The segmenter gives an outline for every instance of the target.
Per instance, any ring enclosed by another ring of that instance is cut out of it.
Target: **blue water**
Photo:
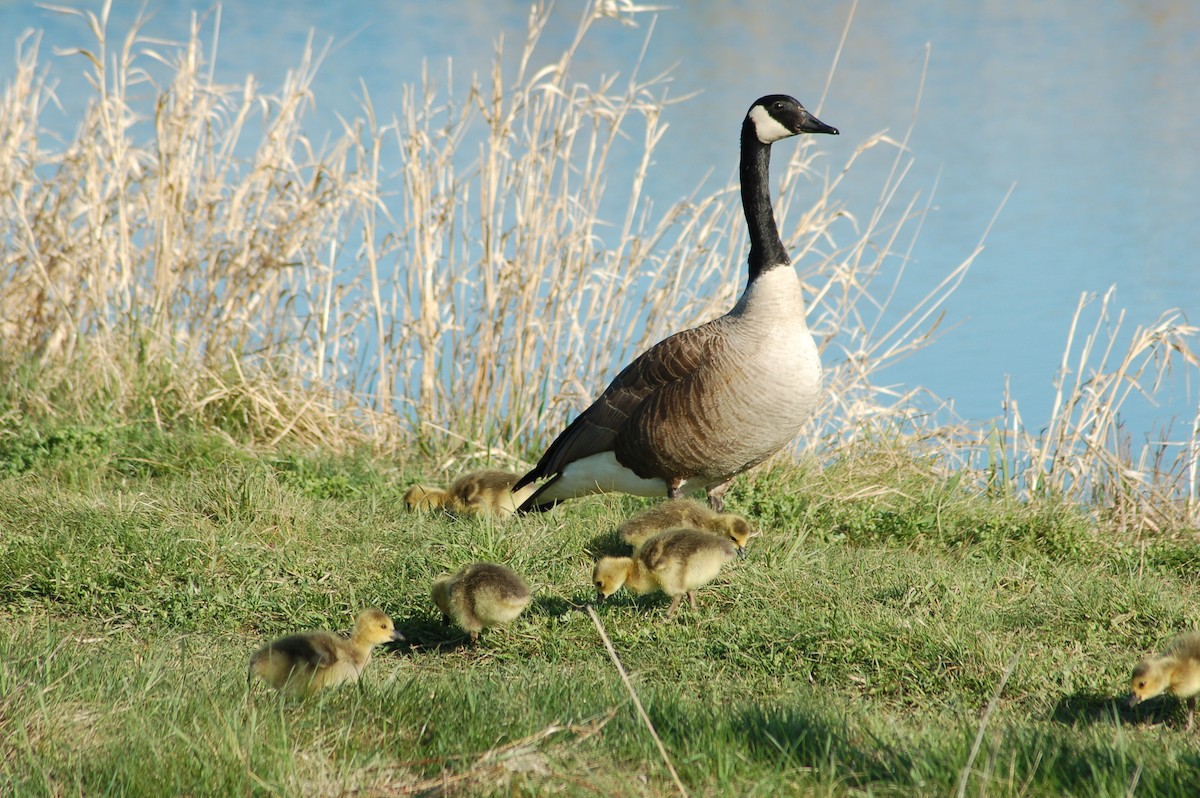
[[[1200,323],[1200,223],[1200,149],[1195,142],[1200,116],[1194,88],[1200,85],[1200,4],[1189,2],[1098,3],[1082,0],[971,3],[867,0],[859,4],[827,91],[825,86],[852,5],[714,2],[683,3],[655,19],[643,75],[674,67],[671,96],[698,95],[667,109],[670,128],[658,152],[647,195],[662,208],[695,189],[699,176],[711,170],[708,189],[727,183],[735,173],[737,128],[749,102],[764,92],[791,92],[842,131],[842,137],[821,139],[824,165],[837,170],[859,143],[883,129],[900,138],[909,126],[918,92],[923,94],[909,146],[913,166],[899,198],[936,193],[895,304],[904,308],[971,252],[1007,193],[1012,190],[964,284],[946,305],[949,334],[886,371],[887,382],[928,388],[970,419],[997,416],[1007,376],[1027,423],[1037,428],[1051,412],[1052,384],[1078,296],[1117,285],[1117,305],[1127,309],[1127,332],[1175,307]],[[298,61],[307,37],[331,46],[313,86],[316,106],[309,130],[313,139],[339,129],[338,116],[357,117],[363,85],[384,117],[400,106],[401,85],[419,80],[423,60],[442,84],[452,78],[463,95],[470,73],[487,70],[499,32],[515,52],[525,31],[526,3],[330,2],[233,0],[222,5],[216,71],[219,80],[239,83],[251,72],[269,92]],[[90,41],[83,21],[39,8],[31,1],[0,3],[0,80],[11,75],[15,39],[26,27],[44,30],[42,62],[52,64],[63,108],[47,111],[45,123],[68,132],[83,108],[82,58],[52,55],[52,48],[77,47]],[[603,22],[576,63],[578,79],[630,69],[652,23],[644,16],[638,28]],[[869,216],[893,159],[882,148],[862,158],[837,196],[859,219]],[[1130,405],[1128,427],[1140,436],[1179,416],[1190,424],[1198,399],[1179,383],[1156,396],[1157,406]],[[193,12],[212,15],[211,6],[152,1],[146,33],[168,39],[184,39]],[[575,3],[560,3],[543,37],[541,54],[555,57],[574,33],[578,17]],[[123,36],[141,3],[117,3],[109,30]]]

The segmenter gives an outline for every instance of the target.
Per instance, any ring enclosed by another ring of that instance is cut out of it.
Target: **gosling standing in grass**
[[[506,625],[515,619],[531,602],[531,591],[525,582],[512,570],[500,564],[481,562],[468,565],[454,575],[442,574],[432,583],[432,596],[447,625],[452,622],[470,634],[472,643],[477,643],[480,632],[485,628]]]
[[[508,518],[524,500],[536,490],[532,487],[514,492],[512,488],[520,476],[499,470],[481,470],[462,475],[445,490],[421,485],[413,485],[405,492],[404,501],[409,510],[422,511],[442,509],[461,515],[493,515],[500,518]]]
[[[640,594],[661,590],[673,598],[666,615],[668,620],[673,616],[683,595],[687,595],[692,607],[696,608],[695,589],[716,577],[723,565],[735,556],[736,548],[728,538],[697,529],[674,529],[659,534],[646,541],[633,557],[604,557],[595,564],[592,579],[601,601],[619,590],[623,585]]]
[[[634,516],[621,525],[617,530],[621,539],[637,550],[650,538],[664,531],[680,528],[695,528],[728,538],[735,545],[739,557],[745,558],[745,548],[750,539],[758,535],[747,520],[739,515],[728,513],[717,513],[698,501],[687,499],[671,499],[657,504]]]
[[[1200,633],[1193,632],[1176,638],[1159,656],[1147,656],[1135,667],[1131,680],[1131,692],[1128,700],[1131,707],[1165,692],[1170,692],[1179,698],[1185,699],[1188,709],[1186,729],[1190,730],[1193,726],[1197,696],[1200,692]]]
[[[370,660],[373,647],[388,641],[405,639],[395,628],[391,617],[377,609],[367,609],[357,615],[351,636],[347,639],[326,631],[315,631],[286,636],[263,646],[250,657],[247,677],[248,681],[256,674],[276,689],[299,695],[309,695],[325,688],[348,682],[357,682]]]

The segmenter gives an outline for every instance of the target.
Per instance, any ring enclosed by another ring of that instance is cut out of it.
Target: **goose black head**
[[[798,101],[790,96],[777,94],[761,97],[751,107],[748,113],[748,121],[752,124],[756,138],[763,144],[770,144],[778,140],[803,133],[821,133],[839,135],[838,129],[822,122],[813,115]]]

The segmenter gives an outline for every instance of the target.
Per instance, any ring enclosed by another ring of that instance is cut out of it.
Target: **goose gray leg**
[[[733,479],[731,479],[707,489],[707,494],[708,502],[711,509],[718,513],[723,512],[724,506],[724,496],[731,485]]]

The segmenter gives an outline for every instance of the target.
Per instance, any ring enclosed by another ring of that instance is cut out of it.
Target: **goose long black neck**
[[[753,281],[762,273],[776,267],[790,265],[790,259],[778,232],[771,201],[769,173],[770,145],[762,143],[758,138],[752,121],[748,116],[743,124],[741,133],[740,180],[742,203],[749,231],[751,245],[748,263],[748,284]]]

